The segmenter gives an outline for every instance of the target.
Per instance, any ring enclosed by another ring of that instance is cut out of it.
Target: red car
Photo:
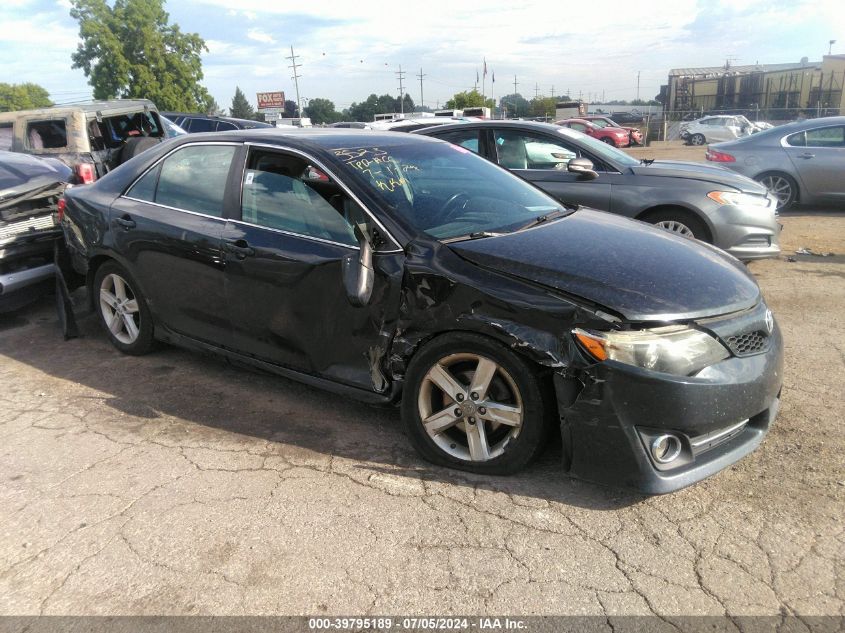
[[[616,147],[626,147],[630,145],[630,133],[626,130],[622,128],[609,126],[603,127],[587,120],[580,118],[573,118],[555,122],[558,125],[565,126],[583,133]]]
[[[617,127],[629,131],[629,141],[631,145],[643,145],[643,135],[640,129],[635,127],[620,125],[611,118],[606,116],[597,115],[583,116],[582,118],[600,127]]]

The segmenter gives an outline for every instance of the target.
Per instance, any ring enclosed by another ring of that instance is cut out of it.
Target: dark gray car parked
[[[723,168],[690,162],[638,160],[619,150],[571,129],[543,123],[492,120],[439,126],[413,132],[443,139],[477,153],[525,178],[563,202],[579,204],[652,223],[664,229],[711,243],[744,260],[774,257],[779,254],[779,226],[776,217],[776,201],[760,184]]]
[[[784,209],[799,201],[804,203],[845,201],[845,116],[839,116],[800,121],[780,126],[736,140],[710,145],[707,155],[707,159],[760,182],[778,199],[778,209]]]

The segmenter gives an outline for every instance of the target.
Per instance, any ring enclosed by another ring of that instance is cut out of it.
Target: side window
[[[206,119],[194,118],[186,119],[186,122],[190,122],[189,130],[191,133],[216,131],[216,121]]]
[[[586,132],[588,127],[581,123],[574,122],[570,124],[571,128],[581,132]]]
[[[250,152],[244,176],[241,209],[243,222],[349,245],[358,245],[351,225],[364,221],[364,212],[324,173],[302,158],[277,152],[259,150]]]
[[[478,130],[455,130],[435,136],[436,137],[454,144],[461,146],[474,152],[479,153],[479,134]]]
[[[845,126],[833,126],[809,130],[806,133],[806,146],[822,148],[828,147],[835,148],[841,148],[845,147]]]
[[[160,163],[149,171],[130,188],[126,195],[129,197],[150,202],[155,202],[155,195],[161,169],[162,163]]]
[[[236,150],[235,146],[202,145],[185,147],[172,154],[163,161],[160,168],[154,201],[159,204],[222,218],[225,187],[231,163]],[[148,191],[149,183],[144,183]],[[150,171],[145,178],[154,172]],[[136,186],[141,184],[140,180]]]
[[[67,134],[65,120],[32,121],[28,122],[26,130],[27,144],[30,149],[50,149],[63,148],[67,146]]]
[[[806,132],[800,132],[791,135],[786,138],[786,143],[791,146],[796,147],[806,147]]]
[[[4,150],[8,151],[12,149],[13,137],[13,123],[2,123],[0,126],[0,150]]]
[[[566,169],[570,160],[577,157],[577,153],[556,140],[544,136],[506,131],[496,131],[495,138],[496,150],[499,164],[510,169]]]
[[[227,131],[239,129],[234,124],[227,122],[219,121],[217,125],[217,131]]]

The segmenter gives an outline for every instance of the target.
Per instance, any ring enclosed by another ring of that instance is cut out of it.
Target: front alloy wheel
[[[516,472],[532,461],[545,446],[548,431],[551,427],[546,413],[554,408],[537,368],[494,340],[474,334],[457,332],[438,336],[414,356],[406,373],[402,410],[402,417],[408,437],[423,457],[434,463],[479,473],[501,475]]]
[[[494,361],[481,355],[464,353],[451,355],[434,364],[425,376],[418,397],[419,414],[427,434],[444,452],[458,459],[477,462],[489,461],[503,454],[507,445],[519,435],[522,426],[523,410],[521,395],[512,377]]]
[[[690,238],[695,238],[696,236],[692,229],[679,220],[670,219],[657,222],[655,224],[658,228]]]

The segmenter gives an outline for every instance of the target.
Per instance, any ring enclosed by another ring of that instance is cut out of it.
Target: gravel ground
[[[171,347],[141,358],[123,356],[111,347],[92,315],[80,320],[83,338],[62,342],[50,300],[0,320],[0,614],[589,614],[609,617],[608,628],[622,615],[655,614],[677,624],[679,615],[845,615],[845,459],[843,453],[845,406],[845,215],[799,212],[783,218],[785,251],[802,247],[839,253],[831,257],[797,256],[751,264],[786,338],[785,387],[779,420],[760,449],[738,464],[700,484],[668,496],[648,498],[574,481],[558,470],[559,451],[551,450],[527,472],[510,478],[476,477],[426,465],[411,451],[399,427],[397,411],[368,407],[282,379],[250,373]]]

